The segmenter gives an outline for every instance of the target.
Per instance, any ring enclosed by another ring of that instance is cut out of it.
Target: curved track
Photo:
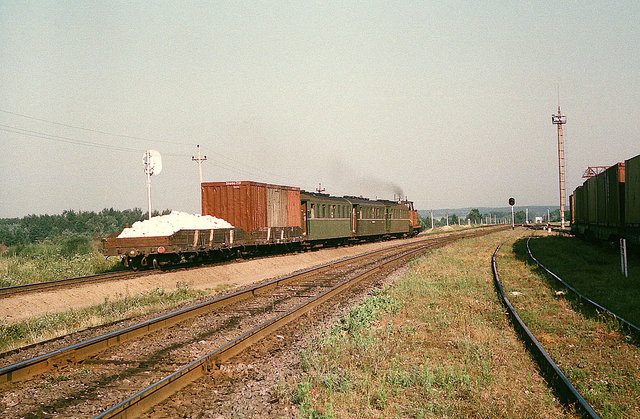
[[[539,342],[520,317],[505,294],[499,278],[496,260],[496,256],[503,243],[496,248],[491,261],[495,288],[513,321],[514,326],[529,348],[532,352],[547,379],[555,389],[560,396],[569,404],[575,404],[581,411],[584,416],[594,418],[600,418],[594,410],[579,392],[544,349]]]
[[[532,253],[529,245],[530,237],[527,240],[526,244],[529,255],[536,264],[580,299],[588,304],[597,311],[607,313],[615,318],[625,327],[631,332],[636,334],[636,336],[640,337],[640,328],[636,325],[628,321],[599,304],[588,298],[563,280],[539,261]]]

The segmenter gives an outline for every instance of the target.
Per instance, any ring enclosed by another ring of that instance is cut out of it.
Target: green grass
[[[376,292],[334,324],[311,339],[300,353],[300,361],[304,374],[300,379],[289,384],[289,393],[280,390],[281,398],[297,406],[301,417],[563,417],[567,413],[555,400],[506,319],[492,287],[488,259],[500,240],[519,233],[510,231],[478,239],[465,240],[434,251],[429,256],[413,262],[410,271],[390,286]]]
[[[527,239],[519,239],[511,247],[515,252],[501,251],[497,260],[500,277],[508,297],[521,317],[552,358],[594,409],[603,417],[640,417],[640,363],[640,350],[612,319],[594,313],[568,294],[562,293],[564,287],[530,262],[525,243]],[[637,292],[637,285],[628,283],[618,272],[619,266],[612,259],[614,255],[607,247],[595,246],[570,238],[549,236],[532,240],[532,251],[537,258],[564,279],[572,275],[572,285],[602,304],[612,306],[629,317],[636,310],[632,303],[625,300],[625,293],[633,294]]]
[[[530,247],[533,255],[543,264],[566,282],[591,299],[636,325],[640,325],[640,258],[629,255],[629,277],[626,278],[621,274],[619,248],[608,244],[590,243],[574,237],[547,236],[531,238]],[[515,254],[519,259],[536,266],[529,256],[526,247],[526,239],[515,242],[513,247]],[[540,269],[535,269],[542,275],[549,278],[550,284],[554,287],[558,287],[558,282]]]
[[[72,236],[55,242],[47,241],[39,244],[19,245],[8,247],[0,257],[0,287],[6,287],[30,283],[47,281],[94,274],[123,269],[117,258],[106,259],[99,251],[100,242],[81,236]]]
[[[161,289],[157,289],[145,294],[124,297],[115,301],[106,300],[101,304],[81,309],[48,314],[11,324],[0,321],[0,351],[5,351],[41,341],[90,327],[172,306],[184,301],[191,300],[206,294],[206,292],[193,290],[186,287],[181,287],[174,291],[165,291]]]

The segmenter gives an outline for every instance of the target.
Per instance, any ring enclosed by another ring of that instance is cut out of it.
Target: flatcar
[[[295,187],[267,184],[249,181],[236,182],[207,182],[201,184],[202,215],[210,215],[227,220],[234,228],[203,230],[181,230],[169,236],[134,237],[122,238],[114,236],[102,239],[102,251],[105,256],[120,256],[125,266],[134,269],[151,265],[156,267],[198,258],[213,258],[258,253],[275,246],[282,249],[307,247],[413,236],[421,231],[416,212],[411,201],[372,200],[353,196],[336,197],[326,194],[302,191]]]
[[[613,240],[619,238],[626,238],[631,245],[640,245],[640,154],[623,162],[618,163],[610,167],[601,173],[589,178],[580,186],[576,188],[570,198],[572,232],[577,235],[600,240]]]

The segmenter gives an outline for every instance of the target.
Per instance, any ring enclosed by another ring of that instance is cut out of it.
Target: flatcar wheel
[[[152,265],[154,269],[159,270],[160,268],[160,266],[157,258],[153,258],[152,261]]]
[[[134,271],[138,271],[141,266],[141,257],[137,256],[132,258],[127,256],[128,261],[127,262],[128,266]]]

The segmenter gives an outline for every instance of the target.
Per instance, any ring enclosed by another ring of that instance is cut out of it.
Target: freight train
[[[623,162],[615,164],[601,173],[587,179],[582,185],[578,187],[570,197],[571,223],[572,232],[579,236],[603,240],[613,240],[619,238],[626,238],[629,243],[636,246],[640,245],[640,154]]]
[[[321,193],[306,192],[296,187],[266,184],[250,181],[235,182],[205,182],[201,184],[202,215],[209,215],[226,220],[235,227],[204,230],[180,230],[168,236],[120,237],[113,235],[102,240],[102,251],[105,256],[120,256],[125,267],[133,269],[150,266],[158,267],[187,260],[226,258],[255,253],[276,247],[283,250],[308,248],[314,246],[335,245],[389,238],[412,237],[421,231],[417,213],[410,201],[373,200],[352,196],[336,197]]]

